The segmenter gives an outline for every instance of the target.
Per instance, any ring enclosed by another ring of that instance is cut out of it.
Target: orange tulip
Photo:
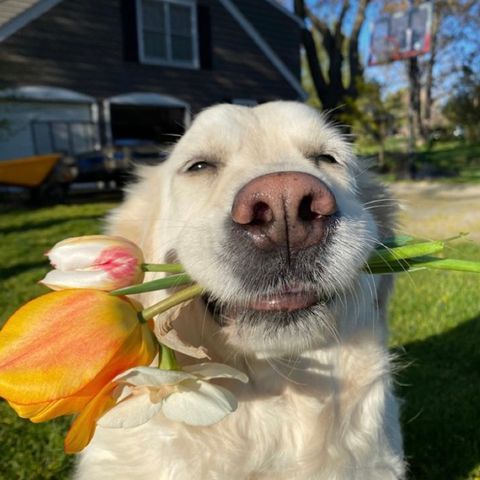
[[[62,415],[83,412],[80,424],[74,423],[74,441],[71,446],[66,443],[66,450],[71,452],[80,450],[88,444],[95,428],[95,421],[116,402],[111,395],[114,385],[110,381],[120,373],[133,367],[150,364],[156,353],[156,341],[147,324],[139,321],[138,312],[132,302],[124,297],[115,297],[101,291],[76,289],[52,292],[31,301],[15,312],[0,332],[0,396],[6,399],[19,416],[30,419],[35,422],[42,422]]]

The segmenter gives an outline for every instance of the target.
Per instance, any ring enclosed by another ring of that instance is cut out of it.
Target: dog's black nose
[[[250,237],[257,247],[268,250],[280,247],[286,247],[291,251],[307,248],[321,242],[326,232],[326,227],[332,216],[336,211],[336,202],[333,194],[324,182],[313,176],[302,172],[278,172],[255,178],[244,186],[237,194],[234,200],[231,214],[234,222],[238,224],[249,233]]]

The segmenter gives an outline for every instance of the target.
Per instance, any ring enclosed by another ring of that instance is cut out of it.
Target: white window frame
[[[200,68],[199,61],[198,28],[197,27],[197,6],[195,0],[154,0],[163,6],[165,3],[169,4],[187,6],[191,8],[191,20],[192,50],[193,57],[191,62],[180,61],[173,59],[162,59],[146,55],[144,46],[143,23],[143,19],[142,0],[136,0],[137,34],[139,53],[139,59],[142,64],[148,64],[183,68],[196,69]],[[171,40],[170,21],[168,21],[166,27],[167,27],[166,36],[166,43],[167,55],[171,56]]]

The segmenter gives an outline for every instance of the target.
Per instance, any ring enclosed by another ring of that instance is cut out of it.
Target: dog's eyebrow
[[[189,159],[187,163],[189,163],[197,161],[210,162],[215,164],[219,164],[222,163],[222,159],[219,155],[213,154],[210,152],[206,153],[197,153],[191,156]]]
[[[300,152],[304,157],[308,158],[318,156],[324,156],[322,155],[329,156],[327,155],[334,157],[336,160],[339,156],[339,154],[331,149],[325,148],[324,146],[320,146],[317,148],[310,145],[303,148],[301,146],[299,147],[298,148]]]

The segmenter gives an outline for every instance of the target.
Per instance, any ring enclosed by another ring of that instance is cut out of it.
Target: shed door
[[[154,106],[111,104],[111,124],[113,140],[114,142],[121,139],[137,139],[151,141],[160,144],[175,142],[177,136],[183,134],[184,128],[185,109],[182,107],[168,107]]]

